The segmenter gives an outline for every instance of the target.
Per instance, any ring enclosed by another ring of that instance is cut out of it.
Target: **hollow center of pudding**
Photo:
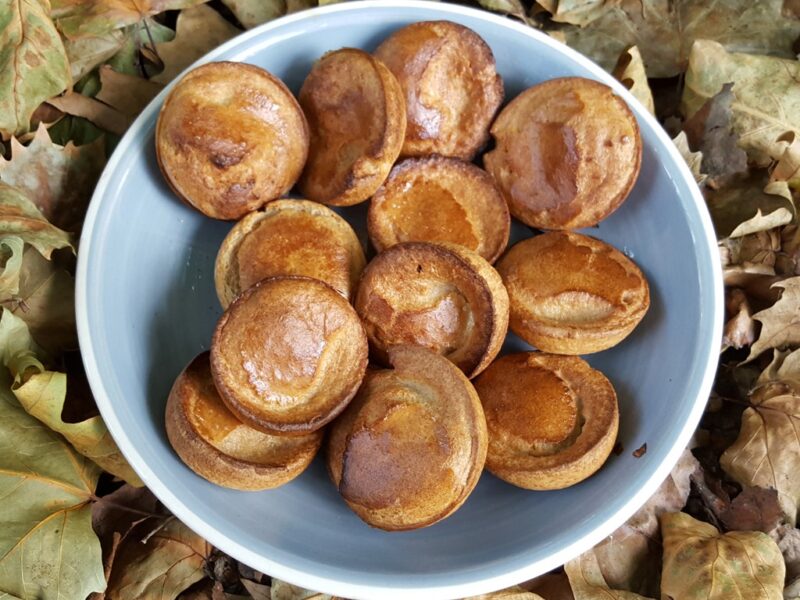
[[[577,291],[571,290],[559,293],[554,296],[545,298],[532,309],[538,317],[566,324],[573,324],[578,325],[592,323],[609,318],[615,312],[615,306],[599,295],[584,291]]]
[[[450,189],[428,180],[407,181],[386,204],[392,221],[397,242],[411,241],[447,242],[456,243],[477,251],[479,242],[466,211]]]
[[[529,367],[519,372],[495,397],[494,401],[490,407],[491,418],[499,427],[503,431],[530,444],[533,454],[550,454],[570,444],[576,438],[580,425],[580,421],[577,398],[569,386],[556,374],[551,371],[537,367]]]

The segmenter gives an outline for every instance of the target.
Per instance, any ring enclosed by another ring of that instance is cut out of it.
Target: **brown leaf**
[[[103,138],[82,146],[76,146],[71,142],[62,147],[52,142],[46,128],[40,125],[33,140],[27,147],[20,144],[14,137],[11,141],[11,158],[7,161],[0,156],[0,179],[26,192],[42,212],[46,219],[61,229],[74,232],[78,230],[82,221],[93,190],[106,161]]]
[[[513,586],[499,591],[466,598],[463,600],[545,600],[539,595],[529,591],[520,586]]]
[[[63,248],[72,248],[71,238],[69,234],[49,223],[24,191],[0,181],[0,236],[14,236],[35,247],[45,258],[50,259],[53,251]]]
[[[772,382],[782,382],[797,386],[800,390],[800,350],[789,351],[773,350],[773,358],[769,365],[764,369],[756,381],[757,385],[763,385]]]
[[[260,584],[247,579],[241,579],[241,583],[250,595],[253,600],[271,600],[271,589],[269,585]]]
[[[747,155],[738,145],[738,136],[733,131],[731,125],[731,105],[733,101],[732,84],[725,84],[720,92],[710,99],[688,120],[684,124],[683,128],[687,135],[690,145],[702,152],[703,158],[701,168],[708,176],[706,183],[713,188],[720,188],[735,175],[747,172]]]
[[[71,84],[70,70],[64,46],[49,16],[49,5],[47,0],[30,0],[25,2],[3,2],[0,22],[0,138],[7,139],[13,135],[20,135],[29,131],[32,114],[43,101],[61,92]]]
[[[780,299],[772,306],[755,314],[754,318],[762,323],[761,331],[757,340],[752,346],[747,361],[752,360],[768,349],[785,347],[791,345],[800,345],[800,276],[787,279],[774,285],[783,290]]]
[[[178,14],[175,38],[171,41],[156,45],[157,51],[165,66],[162,72],[150,80],[155,83],[167,84],[196,60],[214,48],[238,34],[240,30],[232,25],[216,11],[206,5],[202,4],[192,8],[185,9]]]
[[[135,76],[116,72],[109,65],[103,65],[99,70],[101,89],[94,98],[110,106],[128,117],[131,123],[134,119],[161,90],[163,85]]]
[[[655,113],[653,97],[648,81],[644,63],[638,47],[632,46],[624,51],[620,56],[613,71],[613,75],[631,91],[631,92],[651,114]]]
[[[176,519],[172,518],[154,532],[152,525],[147,520],[135,526],[122,541],[116,553],[105,596],[110,600],[137,600],[143,598],[155,600],[172,600],[191,585],[205,576],[203,568],[211,549],[209,544]]]
[[[786,148],[773,169],[770,178],[770,182],[786,182],[790,188],[796,189],[800,188],[800,137],[793,132],[790,132],[780,137],[778,141],[787,141]]]
[[[550,573],[540,576],[522,584],[521,587],[538,594],[547,600],[575,600],[566,573],[562,571]]]
[[[718,598],[728,600],[772,600],[780,597],[783,589],[785,569],[779,548],[769,536],[760,532],[732,532],[722,535],[713,526],[696,520],[684,513],[667,513],[661,516],[664,557],[661,587],[662,597],[688,600]]]
[[[73,92],[69,92],[63,95],[52,98],[47,103],[67,114],[87,119],[101,129],[119,135],[125,132],[131,121],[130,117],[96,99]]]
[[[701,168],[703,157],[702,152],[692,152],[689,146],[687,137],[685,132],[681,131],[673,140],[673,142],[689,168],[694,178],[698,185],[702,186],[707,178],[707,174],[703,173]]]
[[[791,582],[800,577],[800,529],[782,524],[769,533],[776,542],[783,555],[785,566],[786,564],[786,581]]]
[[[778,500],[778,495],[775,490],[758,487],[745,487],[741,493],[733,499],[728,507],[720,513],[720,519],[727,530],[746,531],[759,531],[767,533],[776,527],[783,517],[783,513]]]
[[[571,585],[575,600],[649,600],[645,597],[631,592],[610,589],[602,574],[596,556],[591,553],[586,553],[563,565]]]
[[[734,288],[726,291],[726,308],[729,318],[725,324],[723,332],[722,349],[733,348],[739,349],[752,344],[755,339],[755,324],[747,297],[741,289]]]
[[[285,0],[222,0],[223,4],[231,11],[242,25],[245,29],[250,29],[281,16],[286,13],[287,8],[287,4]]]

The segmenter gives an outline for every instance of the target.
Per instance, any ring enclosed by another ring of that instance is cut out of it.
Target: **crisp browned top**
[[[332,425],[328,455],[330,472],[342,495],[360,517],[374,526],[391,530],[416,528],[429,525],[443,518],[460,506],[475,486],[483,466],[487,441],[486,424],[476,392],[464,375],[444,358],[418,347],[396,347],[389,351],[393,370],[370,371],[359,393],[343,415]]]
[[[448,242],[463,245],[492,263],[505,249],[509,237],[510,218],[507,205],[488,174],[472,164],[455,158],[427,157],[418,159],[405,159],[393,168],[387,180],[371,200],[368,216],[368,224],[370,239],[379,251],[397,243],[407,241]]]
[[[599,467],[605,459],[610,446],[603,452],[597,451],[617,432],[618,414],[616,394],[609,380],[579,357],[548,354],[537,352],[526,352],[503,356],[495,361],[474,383],[484,408],[489,434],[487,467],[495,471],[546,471],[573,465],[575,469],[589,469],[587,476]]]
[[[226,456],[249,463],[277,468],[282,468],[295,462],[302,454],[315,453],[321,441],[321,433],[317,432],[302,436],[276,436],[267,434],[245,425],[231,413],[221,399],[214,385],[210,368],[209,353],[205,352],[196,357],[178,377],[170,393],[179,404],[186,419],[196,435]]]
[[[450,21],[430,21],[414,23],[395,32],[381,44],[374,54],[385,63],[398,79],[405,95],[408,124],[401,156],[422,156],[437,154],[471,160],[488,139],[489,126],[503,99],[503,83],[496,71],[494,57],[490,48],[474,31]]]
[[[305,81],[299,95],[299,101],[308,119],[311,133],[310,153],[299,186],[302,193],[310,199],[326,204],[344,206],[364,201],[371,196],[384,180],[399,154],[406,126],[406,115],[399,84],[383,63],[365,52],[357,49],[344,48],[324,55],[314,66]]]
[[[299,105],[288,89],[280,80],[261,68],[243,63],[219,62],[199,66],[182,78],[167,97],[160,112],[156,132],[156,151],[162,173],[178,196],[208,216],[223,219],[236,219],[287,192],[299,177],[308,152],[308,126]]]
[[[227,307],[237,295],[264,278],[282,275],[302,275],[325,281],[348,299],[354,292],[358,279],[365,264],[363,249],[354,231],[344,219],[328,208],[317,203],[303,200],[280,200],[269,203],[262,211],[252,212],[236,224],[227,235],[220,248],[215,265],[215,280],[218,296],[223,307]]]
[[[303,433],[319,429],[341,412],[357,390],[366,367],[368,350],[366,337],[357,315],[346,299],[325,283],[307,277],[278,277],[264,280],[247,290],[232,303],[219,321],[212,340],[211,357],[214,380],[225,403],[244,422],[268,432],[287,433]]]
[[[371,261],[365,269],[353,304],[362,320],[376,357],[385,362],[387,350],[392,346],[406,344],[423,346],[445,356],[470,376],[482,370],[498,352],[507,328],[507,295],[498,274],[484,259],[463,247],[416,242],[405,242],[390,247]]]
[[[574,229],[594,225],[617,209],[628,195],[639,173],[642,147],[638,125],[630,109],[609,87],[591,80],[576,77],[549,80],[527,89],[504,108],[492,126],[496,148],[484,156],[484,165],[497,182],[509,205],[511,214],[530,226],[546,229]]]
[[[512,328],[516,327],[515,322],[524,322],[528,328],[533,324],[564,329],[564,336],[571,329],[602,334],[606,331],[624,329],[639,322],[649,307],[649,287],[643,274],[629,258],[608,244],[594,238],[571,232],[550,232],[521,241],[512,247],[497,263],[497,268],[508,291],[511,307]]]

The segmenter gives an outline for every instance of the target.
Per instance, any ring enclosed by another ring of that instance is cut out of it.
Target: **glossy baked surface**
[[[452,21],[431,21],[412,24],[396,31],[380,44],[375,53],[395,75],[403,88],[408,122],[402,156],[424,156],[435,154],[471,160],[479,149],[487,142],[489,126],[504,97],[502,78],[497,73],[492,49],[474,32]]]
[[[371,199],[368,214],[368,228],[371,241],[378,251],[400,242],[413,241],[454,243],[470,248],[492,264],[505,249],[509,237],[510,218],[506,202],[487,173],[472,164],[454,158],[427,157],[417,159],[407,159],[395,165],[386,181]]]
[[[596,225],[620,206],[632,189],[640,170],[642,145],[636,119],[627,104],[608,86],[586,78],[556,78],[533,86],[514,98],[502,111],[491,127],[496,147],[484,156],[483,163],[496,180],[508,203],[512,214],[529,226],[544,229],[574,229]]]
[[[345,299],[331,287],[317,280],[304,277],[277,277],[264,280],[244,292],[230,305],[217,324],[211,344],[211,366],[215,383],[223,400],[235,415],[250,426],[272,433],[301,434],[318,430],[342,411],[360,385],[367,363],[367,340],[356,313]]]
[[[448,516],[461,506],[476,485],[484,464],[488,437],[482,408],[475,389],[458,369],[443,357],[423,348],[407,346],[393,348],[389,354],[390,370],[370,370],[364,384],[344,414],[332,425],[327,444],[328,467],[332,480],[350,507],[365,521],[375,527],[388,530],[402,530],[426,527]]]
[[[365,263],[363,248],[351,226],[341,217],[331,210],[317,203],[303,200],[278,200],[270,203],[262,210],[247,215],[232,228],[221,245],[215,263],[215,284],[219,301],[225,309],[237,295],[264,278],[283,275],[302,275],[322,280],[349,299],[352,295]]]
[[[316,62],[300,90],[299,100],[309,122],[311,137],[309,157],[299,184],[300,191],[311,200],[337,206],[349,206],[367,200],[383,182],[400,152],[406,128],[406,112],[399,83],[383,63],[362,50],[348,48],[327,53]]]
[[[637,329],[618,347],[587,357],[591,365],[606,374],[618,391],[621,419],[619,441],[627,451],[611,457],[598,474],[569,489],[538,494],[516,488],[486,473],[462,507],[443,522],[416,531],[387,533],[366,526],[346,505],[330,481],[320,456],[300,477],[279,489],[248,494],[220,488],[195,475],[173,452],[163,428],[165,402],[174,379],[192,358],[207,347],[221,312],[213,280],[214,259],[231,223],[210,220],[178,201],[163,181],[153,154],[155,120],[163,95],[135,122],[112,155],[87,216],[80,247],[76,305],[83,356],[95,396],[109,430],[145,483],[180,519],[218,547],[262,572],[347,598],[376,597],[387,600],[460,598],[510,586],[556,567],[605,537],[655,491],[688,441],[706,402],[719,350],[722,311],[716,242],[706,210],[688,170],[659,126],[640,106],[632,104],[643,138],[642,172],[628,199],[598,228],[587,232],[631,254],[651,282],[651,308]],[[510,98],[536,83],[560,76],[588,76],[609,84],[628,101],[631,96],[607,74],[560,43],[504,17],[450,3],[380,1],[347,2],[290,15],[250,31],[212,53],[210,60],[240,60],[261,66],[281,77],[296,94],[314,62],[326,51],[352,45],[372,52],[393,31],[418,20],[455,20],[477,31],[492,49]],[[364,240],[364,205],[340,211]],[[522,351],[530,348],[511,334],[505,350]],[[527,227],[512,226],[512,243],[531,235]],[[637,460],[629,451],[647,442],[648,452]]]
[[[215,62],[195,69],[179,80],[163,103],[156,131],[156,149],[161,170],[168,183],[179,197],[210,217],[221,219],[236,219],[287,192],[299,176],[307,157],[309,135],[307,122],[294,96],[282,82],[268,72],[252,65],[230,62]]]
[[[245,490],[260,490],[280,486],[295,478],[310,464],[322,442],[322,432],[316,432],[303,436],[278,436],[266,434],[245,425],[231,413],[220,397],[213,383],[208,351],[197,356],[176,379],[168,398],[165,418],[167,434],[174,449],[192,470],[212,482],[222,486]]]

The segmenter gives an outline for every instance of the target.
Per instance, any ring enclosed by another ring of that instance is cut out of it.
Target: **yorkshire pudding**
[[[261,281],[244,292],[230,305],[217,324],[211,343],[211,367],[215,383],[223,400],[230,410],[245,423],[268,433],[296,435],[318,430],[342,411],[359,388],[369,358],[367,339],[357,315],[345,298],[328,285],[318,280],[305,277],[276,277]]]
[[[486,464],[487,469],[500,478],[519,487],[535,490],[561,489],[576,484],[596,472],[606,461],[615,443],[619,418],[616,394],[609,380],[579,357],[530,352],[505,355],[493,363],[474,383],[484,408],[489,434],[489,445]]]
[[[546,229],[576,229],[595,225],[619,207],[632,189],[640,169],[642,146],[637,122],[627,104],[606,85],[585,78],[571,77],[545,81],[524,91],[504,108],[492,126],[491,132],[496,141],[496,148],[483,157],[485,167],[494,178],[505,197],[512,215],[531,227]]]
[[[396,31],[379,46],[375,53],[396,76],[403,90],[408,123],[401,156],[424,156],[434,154],[471,160],[489,138],[489,126],[503,100],[504,94],[502,80],[496,71],[495,59],[490,48],[480,36],[470,29],[450,21],[430,21],[414,23]]]
[[[458,159],[439,157],[427,157],[416,159],[407,159],[395,166],[386,181],[372,198],[368,214],[368,227],[370,239],[379,252],[397,243],[407,241],[448,242],[462,245],[477,253],[491,263],[505,250],[509,238],[510,218],[507,206],[489,174],[472,164]]]
[[[447,517],[462,505],[477,483],[485,461],[487,445],[486,422],[475,389],[460,371],[444,358],[424,348],[407,346],[393,348],[388,352],[392,370],[369,370],[358,394],[346,411],[331,427],[328,442],[328,468],[332,479],[347,503],[358,516],[372,526],[387,530],[406,530],[428,526]]]
[[[406,127],[406,114],[400,85],[383,63],[362,50],[346,48],[324,55],[314,66],[303,84],[298,98],[309,122],[311,134],[310,153],[299,184],[299,190],[308,198],[328,205],[347,206],[359,203],[369,198],[384,181],[400,152]]]
[[[177,83],[165,100],[159,115],[155,134],[157,160],[166,181],[180,198],[209,217],[228,220],[237,219],[286,193],[299,177],[308,154],[309,134],[308,125],[300,107],[288,88],[277,78],[261,68],[243,63],[218,62],[202,65],[192,70]]]
[[[264,278],[282,275],[303,275],[324,281],[349,299],[354,292],[359,276],[365,265],[363,249],[355,233],[347,222],[333,211],[317,203],[303,200],[279,200],[270,203],[261,211],[251,213],[238,222],[227,235],[218,252],[215,267],[215,281],[217,294],[224,309],[241,293]]]
[[[297,477],[311,462],[321,444],[322,432],[316,432],[301,436],[273,436],[246,426],[231,413],[222,401],[213,383],[208,351],[196,357],[177,378],[168,398],[166,412],[166,431],[171,444],[183,462],[199,475],[218,485],[243,490],[259,490],[277,487]]]
[[[471,378],[484,370],[497,354],[504,340],[508,324],[508,295],[497,272],[478,254],[456,244],[434,244],[422,242],[407,242],[393,245],[373,259],[365,269],[355,297],[354,306],[364,324],[375,358],[385,363],[389,348],[395,345],[416,345],[426,347],[446,357]]]
[[[512,247],[496,264],[507,290],[510,301],[510,329],[532,345],[543,351],[561,354],[586,354],[610,348],[626,338],[645,315],[650,303],[648,283],[641,271],[629,258],[608,244],[590,237],[570,232],[550,232],[521,241]]]

